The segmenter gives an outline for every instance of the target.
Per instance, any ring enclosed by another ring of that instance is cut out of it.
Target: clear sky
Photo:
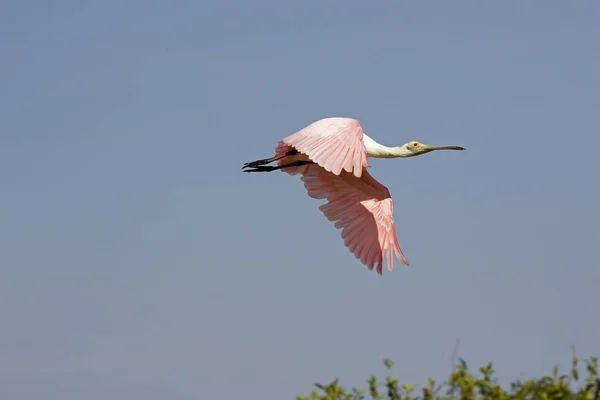
[[[420,383],[448,375],[454,342],[461,341],[459,354],[474,367],[493,360],[502,380],[543,375],[555,364],[568,366],[572,344],[582,356],[599,355],[600,247],[600,3],[593,1],[414,2],[318,1],[32,1],[4,0],[0,7],[0,398],[9,400],[58,399],[235,399],[280,400],[311,391],[313,382],[339,378],[347,385],[362,385],[368,374],[385,372],[381,360],[392,357],[400,379]],[[399,242],[411,265],[380,276],[362,266],[344,246],[338,232],[319,212],[320,201],[308,198],[300,180],[282,173],[243,174],[242,163],[271,155],[278,140],[318,119],[330,116],[358,117],[368,135],[389,146],[412,141],[465,146],[466,152],[432,153],[415,159],[373,160],[371,172],[393,195]]]

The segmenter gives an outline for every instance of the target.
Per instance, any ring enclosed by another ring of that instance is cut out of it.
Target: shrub
[[[559,375],[558,367],[554,367],[551,375],[540,378],[513,382],[508,389],[502,388],[493,376],[493,369],[491,363],[480,368],[478,376],[469,372],[465,361],[461,360],[449,377],[448,381],[441,385],[436,385],[435,381],[430,378],[424,387],[418,388],[409,383],[401,385],[394,375],[388,376],[380,383],[374,375],[367,379],[368,387],[365,391],[354,388],[349,390],[340,385],[337,379],[326,385],[315,384],[316,388],[309,396],[298,396],[296,400],[443,400],[551,400],[555,399],[572,400],[600,400],[600,379],[597,358],[591,358],[585,362],[586,377],[580,380],[579,372],[579,358],[574,356],[569,374]],[[383,362],[389,370],[394,365],[389,359]]]

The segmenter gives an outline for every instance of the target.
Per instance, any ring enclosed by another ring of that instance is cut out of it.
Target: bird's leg
[[[242,168],[255,167],[262,165],[268,164],[274,161],[276,161],[283,158],[287,156],[292,156],[297,154],[298,153],[296,149],[293,149],[278,157],[275,157],[264,159],[254,161],[245,163]]]
[[[312,164],[315,162],[311,161],[304,160],[300,160],[288,164],[275,166],[258,166],[244,170],[244,172],[269,172],[289,167],[297,166],[301,166],[307,164]]]

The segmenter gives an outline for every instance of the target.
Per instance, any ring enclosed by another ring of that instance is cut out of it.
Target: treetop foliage
[[[475,375],[468,371],[467,363],[461,359],[444,384],[438,385],[431,378],[423,387],[416,387],[409,383],[401,384],[394,375],[387,376],[381,383],[374,375],[367,379],[368,389],[350,389],[342,387],[336,379],[327,385],[315,384],[316,389],[307,396],[298,396],[296,400],[485,400],[600,400],[600,378],[597,358],[593,357],[585,361],[585,376],[580,378],[580,359],[574,354],[569,374],[559,374],[558,367],[554,367],[551,375],[540,378],[523,381],[518,380],[511,383],[509,388],[503,388],[497,383],[491,363],[479,368],[479,374]],[[385,359],[384,363],[389,370],[393,367],[393,362]]]

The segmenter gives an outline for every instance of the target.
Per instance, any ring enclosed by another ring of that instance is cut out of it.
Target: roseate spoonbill
[[[393,271],[394,253],[402,264],[409,265],[398,243],[394,225],[392,200],[389,190],[373,178],[365,169],[369,166],[368,157],[379,158],[403,158],[416,156],[438,150],[466,150],[458,146],[432,146],[413,141],[398,147],[388,147],[378,143],[365,134],[358,120],[350,118],[336,117],[321,119],[278,142],[274,157],[245,163],[242,168],[247,172],[265,172],[280,170],[291,175],[298,175],[303,182],[310,197],[329,201],[319,207],[329,221],[335,221],[335,227],[342,230],[341,235],[350,251],[370,270],[376,269],[378,274],[382,274],[383,257],[386,256],[388,271]],[[273,161],[278,164],[269,166]]]

